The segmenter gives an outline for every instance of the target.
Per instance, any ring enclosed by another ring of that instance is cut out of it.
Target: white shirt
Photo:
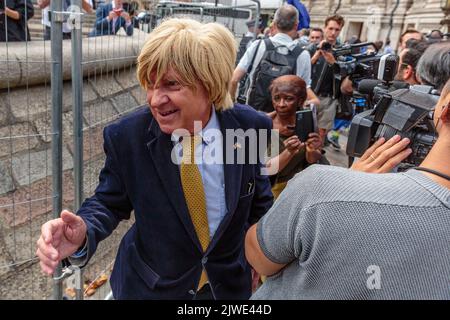
[[[220,126],[214,106],[212,109],[211,117],[206,126],[198,133],[202,138],[203,143],[198,145],[195,150],[195,158],[203,181],[210,237],[212,239],[220,224],[227,212],[225,196],[225,184],[223,159],[223,138],[220,130]],[[180,136],[173,132],[172,139],[174,143],[174,154],[177,164],[181,164],[182,154],[182,146],[180,142]]]
[[[48,18],[48,13],[50,10],[51,6],[50,4],[42,10],[42,14],[41,23],[46,26],[51,27],[51,22]],[[63,33],[71,33],[71,29],[72,30],[67,24],[68,23],[63,23],[62,29]],[[91,8],[93,5],[93,4],[92,0],[85,0],[90,4]],[[63,9],[64,11],[64,6]]]
[[[248,70],[259,42],[254,40],[241,59],[238,65],[239,68],[249,72],[250,86],[251,88],[254,72],[261,61],[266,49],[263,39],[256,53],[253,65],[252,70]],[[308,50],[304,50],[297,58],[296,69],[296,75],[302,78],[306,82],[308,89],[311,85],[311,58]],[[275,47],[280,46],[284,46],[277,49],[280,54],[288,54],[287,50],[292,51],[296,47],[298,43],[285,33],[279,33],[270,38],[270,39]]]

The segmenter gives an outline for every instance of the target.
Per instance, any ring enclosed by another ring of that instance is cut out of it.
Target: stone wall
[[[42,223],[52,218],[51,107],[50,69],[48,64],[26,63],[30,61],[41,61],[45,56],[49,62],[49,45],[42,47],[42,42],[29,44],[27,56],[21,46],[10,45],[7,53],[0,49],[0,60],[7,58],[11,62],[0,66],[0,116],[0,299],[45,299],[52,296],[52,280],[41,275],[38,262],[34,258],[36,241],[39,236]],[[141,105],[145,104],[145,94],[138,84],[134,62],[145,37],[138,32],[133,38],[105,37],[83,40],[83,61],[96,61],[84,64],[83,98],[84,146],[84,187],[86,196],[91,194],[97,184],[99,172],[104,162],[102,131],[105,125]],[[63,106],[63,208],[72,209],[74,200],[73,163],[73,130],[70,70],[70,41],[64,42],[64,65]],[[86,271],[86,278],[93,279],[104,269],[110,269],[121,235],[130,227],[131,221],[120,225],[115,236],[110,237],[102,243]]]

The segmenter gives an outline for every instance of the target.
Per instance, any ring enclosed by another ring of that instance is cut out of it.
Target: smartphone
[[[295,133],[298,137],[301,142],[306,142],[309,137],[309,133],[317,132],[317,123],[315,115],[313,111],[309,109],[304,109],[306,110],[297,111],[296,114]]]

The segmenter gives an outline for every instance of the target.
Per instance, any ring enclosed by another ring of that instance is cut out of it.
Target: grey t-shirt
[[[314,165],[295,176],[270,210],[257,225],[257,239],[264,253],[273,262],[287,265],[282,271],[268,278],[251,299],[450,299],[450,190],[436,183],[418,171],[412,170],[405,173],[381,174],[367,174],[336,167]]]

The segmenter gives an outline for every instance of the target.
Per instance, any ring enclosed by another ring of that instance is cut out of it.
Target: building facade
[[[446,17],[446,13],[441,8],[441,4],[442,0],[307,0],[303,2],[310,12],[311,18],[311,26],[323,27],[323,23],[326,17],[335,12],[345,17],[346,23],[342,31],[341,36],[342,40],[346,40],[355,35],[363,41],[373,41],[390,39],[392,48],[397,48],[401,33],[407,29],[413,28],[425,33],[435,29],[439,29],[445,33],[449,32],[448,27],[445,23],[441,24]]]

